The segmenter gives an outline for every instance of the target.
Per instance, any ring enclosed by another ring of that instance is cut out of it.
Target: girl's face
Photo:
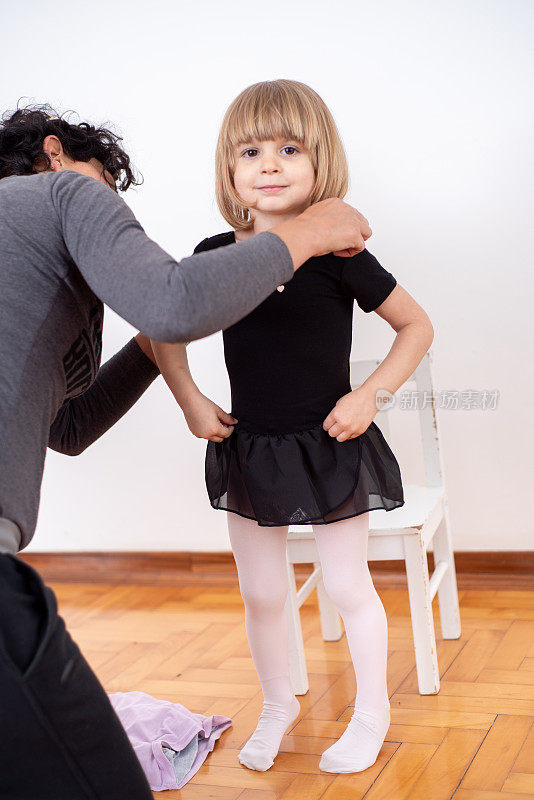
[[[278,217],[287,218],[298,214],[309,206],[309,199],[315,184],[315,174],[310,155],[304,145],[294,140],[276,139],[278,140],[253,140],[239,144],[235,150],[234,186],[243,203],[253,212],[255,223]]]

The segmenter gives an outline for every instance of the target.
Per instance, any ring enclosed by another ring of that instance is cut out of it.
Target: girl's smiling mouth
[[[257,187],[257,189],[264,192],[269,194],[274,193],[276,193],[287,187],[286,185],[265,185],[267,186],[263,186]]]

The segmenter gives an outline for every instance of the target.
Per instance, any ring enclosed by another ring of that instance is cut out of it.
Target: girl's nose
[[[262,162],[261,167],[261,172],[271,173],[275,173],[280,171],[279,165],[276,160],[271,157],[265,157]]]

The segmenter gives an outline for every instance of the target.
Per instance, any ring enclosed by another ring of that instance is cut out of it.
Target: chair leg
[[[442,637],[446,639],[458,639],[461,635],[461,626],[455,566],[450,529],[447,501],[444,505],[444,515],[433,537],[433,551],[435,564],[442,561],[447,563],[448,567],[441,580],[437,591],[440,616]]]
[[[293,691],[297,695],[305,695],[309,687],[300,615],[297,597],[297,591],[293,564],[287,562],[289,588],[285,607],[287,616],[289,637],[289,651],[290,679]]]
[[[327,593],[324,586],[321,574],[316,587],[320,614],[322,635],[324,641],[338,641],[342,636],[343,630],[339,613]],[[320,568],[320,564],[315,563],[314,568]]]
[[[419,536],[413,534],[404,536],[405,559],[415,654],[419,691],[422,695],[438,693],[440,684],[432,606],[430,595],[428,567],[425,548]]]

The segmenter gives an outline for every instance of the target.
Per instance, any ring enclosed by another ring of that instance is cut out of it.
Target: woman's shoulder
[[[196,245],[193,252],[196,253],[206,251],[230,244],[235,243],[234,231],[232,230],[206,238]]]

